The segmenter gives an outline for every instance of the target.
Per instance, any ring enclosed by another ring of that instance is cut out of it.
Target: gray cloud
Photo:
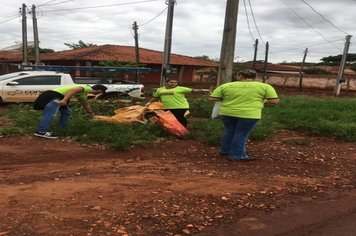
[[[82,40],[87,43],[106,44],[134,45],[132,34],[132,23],[137,20],[139,30],[140,47],[156,50],[163,50],[167,11],[157,16],[163,10],[167,7],[164,0],[99,8],[59,11],[55,10],[138,2],[138,0],[106,0],[96,1],[76,0],[57,5],[39,6],[49,1],[43,0],[2,0],[0,23],[17,15],[23,2],[30,8],[33,3],[37,6],[39,34],[41,47],[62,50],[69,49],[63,43],[73,43]],[[345,34],[328,23],[301,0],[250,0],[258,28],[263,40],[270,43],[270,52],[269,59],[274,62],[291,61],[301,61],[305,47],[309,48],[310,52],[307,57],[307,61],[316,61],[325,56],[341,54],[344,46]],[[172,53],[194,56],[207,55],[214,58],[219,58],[222,38],[226,0],[178,0],[175,6],[172,45]],[[354,16],[356,9],[356,0],[305,0],[328,20],[341,29],[351,35],[355,35]],[[246,0],[250,28],[253,38],[251,38],[247,23],[243,0],[240,0],[235,58],[240,61],[252,60],[253,56],[253,50],[254,39],[259,38],[258,33],[250,12],[248,0]],[[21,41],[21,19],[17,18],[0,24],[1,40],[0,49]],[[33,40],[31,15],[28,15],[28,41]],[[264,46],[260,38],[258,59],[264,60]],[[351,43],[350,53],[355,52],[355,46]],[[50,1],[56,3],[66,2],[62,0]]]

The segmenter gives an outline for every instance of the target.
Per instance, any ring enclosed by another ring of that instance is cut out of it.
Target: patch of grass
[[[210,145],[219,145],[221,141],[221,139],[223,132],[223,124],[220,120],[214,119],[215,120],[207,119],[203,119],[199,118],[201,119],[195,119],[190,121],[191,135],[191,139],[195,139]]]
[[[208,97],[200,97],[202,98],[189,99],[190,108],[191,116],[193,117],[210,118],[211,116],[212,109],[214,105],[214,102],[208,101]]]
[[[266,106],[263,111],[263,117],[251,134],[250,138],[256,140],[262,140],[272,136],[281,128],[295,130],[304,130],[311,133],[334,136],[349,141],[356,141],[356,99],[318,99],[306,97],[282,97],[280,105],[274,106]],[[63,136],[69,136],[81,142],[94,142],[114,147],[120,150],[126,150],[134,146],[146,146],[151,144],[156,140],[161,138],[170,139],[173,137],[168,134],[157,124],[144,124],[138,123],[124,124],[120,123],[116,124],[111,124],[103,122],[90,120],[85,113],[81,105],[74,103],[71,106],[73,112],[67,129],[60,129],[57,127],[58,121],[58,116],[52,123],[51,130]],[[205,98],[199,98],[191,101],[191,112],[189,120],[189,127],[191,134],[186,138],[198,140],[210,145],[219,145],[223,134],[223,123],[219,120],[215,120],[209,119],[214,102],[210,102]],[[15,104],[5,111],[1,111],[0,116],[6,116],[6,119],[10,119],[12,127],[0,127],[0,135],[21,134],[33,133],[37,128],[42,112],[32,110],[31,105]],[[128,106],[128,104],[123,104],[100,102],[93,102],[92,107],[95,113],[99,115],[113,115],[115,110],[121,107]],[[308,140],[297,140],[295,144],[300,145],[309,145]]]
[[[20,128],[16,127],[11,127],[13,128],[0,128],[0,137],[3,136],[12,135],[19,134],[23,134],[27,133],[25,132]]]
[[[349,141],[356,141],[356,99],[343,99],[337,98],[319,99],[307,97],[283,97],[280,104],[274,107],[269,107],[268,112],[272,115],[272,119],[283,127],[288,129],[301,130],[305,130],[312,133],[333,136]]]

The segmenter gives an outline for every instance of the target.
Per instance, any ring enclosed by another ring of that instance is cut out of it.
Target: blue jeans
[[[221,155],[229,155],[230,160],[236,160],[247,159],[248,157],[246,150],[246,143],[249,135],[260,119],[255,119],[243,118],[227,116],[221,116],[222,122],[223,120],[225,130],[223,136],[221,146]]]
[[[39,126],[37,130],[38,132],[43,133],[47,132],[50,125],[53,119],[58,111],[60,112],[59,127],[63,128],[67,125],[71,111],[71,110],[68,106],[64,107],[61,107],[56,101],[58,100],[52,100],[44,107],[43,114],[42,118],[41,118]]]

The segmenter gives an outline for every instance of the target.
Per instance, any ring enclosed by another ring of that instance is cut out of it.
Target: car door
[[[34,102],[37,97],[43,92],[47,90],[55,88],[60,87],[61,81],[61,75],[31,75],[33,76],[28,76],[20,78],[11,79],[4,85],[3,89],[3,93],[4,97],[3,98],[4,102]]]

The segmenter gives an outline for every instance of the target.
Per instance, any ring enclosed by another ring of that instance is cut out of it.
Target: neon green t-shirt
[[[222,98],[222,100],[219,114],[222,115],[235,117],[257,119],[261,119],[262,111],[263,106],[264,108],[264,100],[278,98],[278,96],[275,90],[271,85],[259,82],[241,81],[226,83],[216,88],[210,96],[214,98]]]
[[[159,97],[164,106],[165,109],[189,109],[189,104],[185,96],[185,94],[190,93],[194,90],[192,89],[187,87],[179,86],[175,86],[177,87],[167,89],[166,87],[162,87],[157,89],[153,96],[157,98]]]
[[[90,86],[84,85],[71,85],[67,86],[61,87],[52,90],[55,91],[63,95],[64,96],[69,90],[77,87],[81,87],[83,88],[83,92],[82,93],[74,94],[74,97],[80,100],[86,100],[88,96],[88,93],[92,91],[92,88]]]

